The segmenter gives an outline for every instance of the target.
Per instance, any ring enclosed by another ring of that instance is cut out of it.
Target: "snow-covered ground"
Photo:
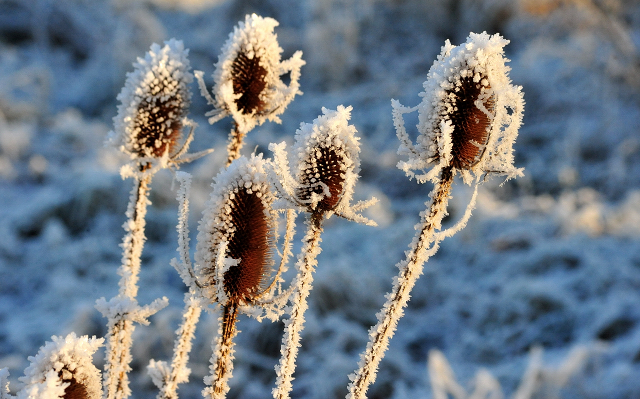
[[[392,122],[390,101],[393,97],[409,107],[417,104],[428,69],[447,38],[454,44],[463,43],[470,32],[500,33],[512,42],[506,47],[513,82],[523,86],[526,102],[524,123],[515,146],[517,167],[525,167],[525,177],[505,183],[496,178],[481,185],[477,209],[464,231],[444,241],[438,253],[427,263],[370,393],[370,398],[432,398],[426,358],[434,348],[442,352],[465,390],[478,370],[485,367],[500,383],[507,398],[516,392],[536,347],[541,346],[549,383],[536,398],[640,398],[640,3],[634,0],[342,0],[142,0],[138,1],[34,0],[0,0],[0,368],[9,367],[13,392],[28,361],[53,334],[104,335],[106,321],[94,308],[96,299],[116,295],[125,209],[132,182],[118,176],[124,156],[103,144],[116,113],[116,97],[135,58],[144,54],[152,43],[175,37],[189,47],[192,68],[204,71],[208,85],[220,50],[233,26],[251,12],[279,20],[276,30],[286,59],[297,50],[303,50],[302,92],[281,116],[283,124],[266,123],[250,133],[244,151],[270,154],[267,144],[285,140],[291,144],[298,125],[318,117],[322,107],[353,106],[352,119],[361,137],[362,175],[355,193],[361,199],[376,195],[382,202],[365,214],[380,224],[371,228],[335,218],[327,221],[292,394],[296,398],[342,398],[380,307],[414,231],[431,186],[415,184],[396,168],[398,144]],[[150,359],[169,360],[185,287],[169,260],[177,255],[177,206],[172,174],[164,170],[153,179],[139,297],[142,304],[167,295],[171,305],[152,318],[151,326],[136,329],[133,384],[135,398],[151,398],[157,392],[144,371]],[[282,324],[241,318],[230,398],[270,398],[280,350]],[[226,160],[225,147],[230,118],[209,126],[204,114],[209,108],[194,85],[190,117],[199,123],[193,150],[215,147],[216,152],[183,168],[194,175],[190,230],[195,231],[212,179]],[[217,326],[214,314],[200,321],[191,363],[192,381],[179,390],[183,398],[200,397]],[[577,348],[587,354],[561,388],[555,387],[551,378]],[[449,224],[460,217],[472,192],[457,181],[451,202]]]

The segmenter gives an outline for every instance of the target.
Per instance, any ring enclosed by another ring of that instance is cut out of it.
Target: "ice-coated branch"
[[[431,198],[426,211],[421,214],[422,222],[416,226],[418,233],[411,244],[406,259],[398,263],[399,273],[394,279],[392,291],[386,296],[387,300],[382,309],[377,315],[378,322],[370,331],[370,339],[365,351],[361,356],[358,370],[353,374],[349,376],[350,380],[348,399],[361,399],[366,398],[367,389],[375,380],[379,364],[388,346],[389,341],[394,334],[399,320],[402,316],[405,308],[410,297],[410,293],[416,281],[422,273],[424,262],[438,250],[439,242],[436,237],[436,231],[440,229],[442,220],[447,214],[447,206],[450,196],[450,191],[453,180],[452,168],[442,169],[440,180],[435,186],[430,195]]]
[[[178,399],[177,387],[181,383],[188,382],[189,376],[191,371],[187,366],[197,323],[200,317],[202,310],[202,306],[191,292],[185,294],[185,306],[183,314],[183,321],[176,333],[177,338],[174,344],[173,355],[170,367],[163,361],[155,361],[152,359],[148,367],[148,372],[154,383],[160,390],[156,399]]]
[[[296,267],[298,273],[294,282],[295,289],[292,302],[289,319],[284,321],[285,327],[281,357],[276,370],[277,377],[276,386],[272,391],[274,399],[287,399],[292,389],[293,374],[296,366],[296,360],[300,345],[301,335],[304,325],[304,314],[308,307],[307,300],[312,287],[313,279],[313,273],[317,264],[317,256],[321,251],[320,247],[322,228],[322,213],[313,213],[307,223],[308,227],[304,240],[304,245],[301,251]]]
[[[232,377],[234,353],[234,343],[233,339],[237,333],[236,326],[238,308],[237,304],[232,301],[224,306],[221,316],[219,326],[218,338],[214,347],[211,362],[211,375],[205,378],[205,383],[210,386],[205,388],[202,393],[204,397],[210,396],[213,399],[224,399],[229,390],[228,381]]]

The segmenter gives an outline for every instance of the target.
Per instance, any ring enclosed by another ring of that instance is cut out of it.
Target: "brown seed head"
[[[243,114],[262,113],[265,109],[265,102],[261,99],[261,95],[265,89],[267,85],[266,79],[267,71],[260,63],[260,58],[256,54],[250,59],[244,51],[240,51],[234,60],[231,67],[232,83],[234,94],[241,96],[235,100],[236,105],[239,111]]]
[[[491,118],[484,112],[476,106],[475,102],[489,89],[480,83],[475,83],[472,77],[464,77],[456,87],[447,94],[454,111],[446,116],[450,119],[454,128],[452,135],[452,166],[459,169],[469,169],[479,162],[488,141],[491,123]],[[482,103],[488,112],[494,114],[494,102],[493,97],[489,97]]]
[[[324,197],[318,202],[314,211],[323,213],[324,212],[333,210],[339,203],[343,193],[345,180],[344,169],[344,161],[342,156],[337,153],[335,147],[329,148],[322,146],[318,146],[312,152],[309,157],[305,162],[306,167],[302,169],[299,179],[300,185],[296,193],[299,200],[306,203],[310,202],[312,198],[312,194],[324,195]],[[326,196],[325,190],[325,186],[328,188],[330,196]]]
[[[231,209],[229,215],[233,230],[227,246],[227,257],[240,260],[239,264],[230,268],[224,275],[224,289],[231,302],[238,302],[251,303],[254,296],[264,288],[271,271],[274,240],[274,233],[265,215],[265,206],[255,191],[250,193],[240,188],[228,205]]]
[[[65,380],[64,378],[62,382],[69,383],[69,386],[66,387],[63,399],[88,399],[89,397],[87,389],[84,385],[77,381],[75,377],[72,376],[71,379]]]
[[[178,148],[178,144],[181,138],[182,122],[185,112],[185,102],[179,92],[167,99],[153,97],[151,102],[145,100],[140,103],[135,118],[135,130],[137,133],[134,143],[134,149],[139,156],[143,157],[147,156],[160,157],[166,152],[173,154]]]

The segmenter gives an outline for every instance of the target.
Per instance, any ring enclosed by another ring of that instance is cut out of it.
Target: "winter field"
[[[292,142],[297,127],[320,116],[322,107],[353,106],[352,120],[361,138],[361,176],[355,191],[356,200],[376,196],[381,202],[364,213],[379,224],[371,227],[332,217],[325,226],[292,392],[292,398],[343,398],[373,324],[412,237],[432,184],[417,184],[396,167],[398,143],[391,115],[391,98],[409,106],[417,105],[425,76],[447,38],[457,46],[472,32],[499,33],[511,42],[506,49],[513,83],[522,86],[526,102],[523,125],[515,145],[515,166],[525,168],[524,177],[506,182],[496,176],[481,184],[476,208],[465,230],[444,241],[424,269],[368,397],[446,399],[438,384],[448,384],[452,399],[482,398],[482,388],[493,389],[491,398],[640,399],[640,2],[633,0],[197,0],[0,0],[0,368],[9,368],[11,393],[17,392],[27,362],[52,335],[106,335],[106,321],[94,307],[97,299],[117,294],[125,212],[132,183],[118,174],[127,157],[104,143],[117,111],[116,98],[136,57],[144,57],[151,44],[174,38],[184,41],[193,69],[203,71],[208,86],[221,48],[233,26],[251,12],[280,21],[276,31],[285,58],[302,49],[301,96],[297,96],[281,116],[282,124],[268,122],[250,132],[242,154],[261,153],[270,158],[269,143]],[[186,287],[170,262],[177,254],[177,185],[171,172],[163,169],[153,178],[138,300],[142,305],[166,295],[170,305],[134,332],[132,387],[135,398],[153,398],[158,391],[145,372],[150,359],[170,360]],[[284,325],[240,316],[230,398],[271,398]],[[231,118],[210,125],[204,115],[210,108],[194,83],[190,118],[198,123],[192,151],[215,147],[215,152],[181,168],[192,174],[190,225],[195,249],[196,227],[215,176],[226,161],[225,149]],[[205,314],[199,323],[190,363],[191,379],[178,390],[182,398],[199,398],[211,355],[211,340],[218,330],[216,314]],[[460,219],[473,191],[456,178],[447,226]],[[407,115],[406,127],[414,137],[417,117]],[[303,224],[298,225],[293,254],[299,250]],[[447,380],[447,360],[458,384]],[[95,363],[102,369],[104,351],[97,352]]]

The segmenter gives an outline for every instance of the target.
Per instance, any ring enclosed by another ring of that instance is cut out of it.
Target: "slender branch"
[[[296,366],[295,362],[300,345],[301,338],[300,334],[304,325],[304,314],[308,307],[307,298],[312,288],[313,274],[317,263],[316,259],[321,250],[320,246],[322,229],[323,212],[312,213],[307,223],[308,227],[306,235],[304,239],[305,243],[296,265],[298,272],[296,279],[294,295],[289,319],[284,321],[285,325],[281,358],[276,370],[277,377],[276,386],[272,391],[274,399],[287,399],[292,389],[293,374]]]
[[[388,300],[377,315],[378,322],[370,331],[370,340],[365,351],[361,356],[360,363],[360,369],[350,376],[350,381],[348,399],[361,399],[366,398],[367,389],[375,380],[379,364],[397,327],[397,323],[403,315],[403,310],[410,298],[410,293],[417,280],[423,271],[423,265],[437,250],[439,246],[439,241],[436,236],[436,230],[441,229],[441,222],[446,213],[453,176],[451,167],[446,167],[442,171],[440,180],[435,186],[432,192],[428,211],[423,213],[420,231],[413,241],[406,259],[398,264],[399,274],[394,280],[393,290],[387,295]]]
[[[244,143],[243,140],[247,133],[241,131],[237,122],[234,122],[234,127],[229,136],[229,142],[227,146],[227,151],[228,157],[227,161],[226,166],[228,166],[236,159],[240,158],[240,151]]]

